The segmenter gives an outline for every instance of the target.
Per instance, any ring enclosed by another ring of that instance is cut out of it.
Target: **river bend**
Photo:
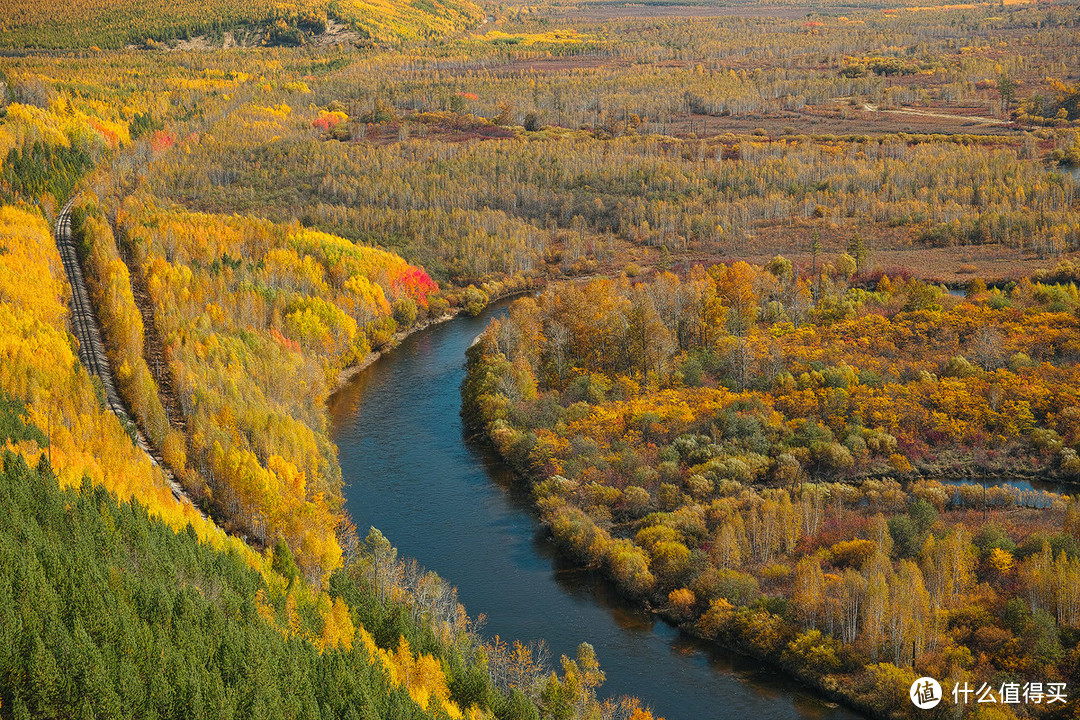
[[[338,446],[347,507],[362,537],[369,526],[378,527],[404,556],[414,557],[455,585],[469,614],[486,616],[485,635],[525,641],[545,639],[555,659],[564,654],[573,657],[578,642],[592,643],[607,677],[600,696],[636,695],[666,720],[745,719],[750,718],[852,720],[859,715],[825,703],[799,685],[758,662],[688,638],[664,622],[622,601],[602,577],[576,568],[559,557],[521,490],[516,490],[508,470],[487,446],[468,439],[459,414],[465,350],[493,316],[506,312],[504,302],[475,318],[459,318],[413,335],[366,370],[332,399],[333,437]]]

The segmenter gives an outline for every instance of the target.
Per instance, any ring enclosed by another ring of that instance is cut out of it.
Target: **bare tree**
[[[973,335],[969,343],[969,353],[974,361],[986,371],[993,371],[1005,365],[1004,335],[998,328],[990,326],[980,326]]]
[[[571,331],[564,325],[556,321],[549,324],[545,332],[546,344],[546,354],[556,373],[559,383],[563,381],[568,362],[568,350],[571,338]]]

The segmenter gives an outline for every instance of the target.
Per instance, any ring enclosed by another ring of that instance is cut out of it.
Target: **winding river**
[[[820,700],[817,696],[762,664],[685,637],[676,629],[621,600],[603,578],[565,563],[557,554],[529,505],[528,497],[514,486],[510,473],[487,446],[469,439],[459,416],[465,350],[493,316],[506,312],[503,302],[476,318],[460,318],[413,335],[362,373],[332,399],[330,408],[344,476],[347,508],[363,536],[369,526],[378,527],[404,555],[413,557],[457,586],[461,600],[472,616],[486,615],[485,635],[507,639],[546,640],[555,659],[564,654],[572,657],[579,642],[592,643],[607,677],[600,693],[604,698],[632,693],[667,720],[702,720],[712,718],[812,718],[850,720],[860,716]]]

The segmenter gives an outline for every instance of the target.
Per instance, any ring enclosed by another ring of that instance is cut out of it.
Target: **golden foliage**
[[[646,282],[600,280],[550,288],[537,298],[521,298],[472,346],[463,394],[467,410],[484,425],[500,454],[534,478],[533,496],[558,545],[579,561],[600,566],[627,592],[664,607],[674,620],[694,619],[701,634],[743,645],[764,656],[786,658],[819,677],[838,672],[841,646],[862,668],[857,674],[875,705],[890,707],[898,665],[943,666],[950,641],[989,672],[1006,670],[1031,677],[1046,664],[1060,671],[1059,630],[1080,621],[1075,534],[1079,512],[1060,495],[1007,487],[951,486],[925,479],[902,484],[889,475],[940,472],[939,456],[974,468],[993,459],[1055,476],[1072,474],[1080,434],[1074,407],[1080,396],[1080,293],[1073,284],[1050,286],[1023,280],[1015,289],[956,299],[917,280],[879,280],[876,291],[849,288],[835,272],[815,278],[817,300],[799,301],[809,283],[779,257],[764,268],[743,263],[693,269],[683,277],[662,273]],[[987,651],[986,638],[1032,637],[1045,632],[1039,656],[1019,659],[1003,645]],[[1022,555],[1008,536],[968,511],[977,507],[1030,539]],[[989,619],[1006,603],[1035,620],[1001,624]],[[1025,512],[1023,524],[1010,519],[1012,512]]]
[[[328,22],[335,19],[360,32],[365,37],[383,41],[435,36],[451,32],[475,21],[480,15],[479,9],[467,0],[436,0],[422,8],[396,0],[348,0],[334,4],[324,0],[302,0],[289,4],[268,0],[239,4],[218,0],[207,2],[134,2],[130,0],[109,0],[105,2],[78,1],[61,8],[46,0],[4,0],[0,5],[0,41],[7,46],[117,48],[131,43],[185,39],[193,35],[208,34],[219,36],[224,31],[249,32],[254,44],[303,45],[327,29]]]
[[[0,387],[27,404],[30,420],[48,433],[50,448],[38,448],[35,443],[21,445],[16,449],[34,463],[43,452],[47,453],[62,485],[78,485],[85,475],[124,500],[136,499],[178,531],[191,524],[202,541],[238,552],[251,566],[262,568],[261,558],[244,544],[228,536],[189,505],[176,500],[158,468],[133,443],[114,415],[103,407],[89,375],[79,362],[66,328],[68,291],[50,228],[38,214],[22,207],[0,206]]]

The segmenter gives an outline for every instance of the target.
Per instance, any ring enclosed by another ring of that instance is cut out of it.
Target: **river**
[[[469,614],[487,616],[483,633],[509,640],[546,640],[555,661],[563,654],[572,657],[579,642],[592,643],[607,677],[600,696],[635,695],[667,720],[746,718],[850,720],[861,716],[820,700],[815,694],[761,663],[683,636],[678,630],[621,600],[603,578],[561,560],[505,465],[484,443],[470,440],[459,416],[465,350],[495,314],[506,313],[503,302],[474,319],[463,317],[412,335],[332,398],[330,409],[344,477],[346,505],[362,536],[370,525],[379,528],[404,556],[414,557],[455,585]]]

